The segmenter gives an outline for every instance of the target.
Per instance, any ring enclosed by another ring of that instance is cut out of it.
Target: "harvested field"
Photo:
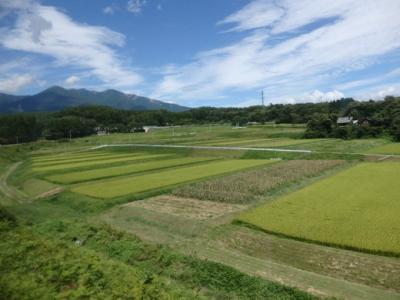
[[[381,163],[363,163],[330,177],[317,182],[289,195],[242,214],[238,220],[255,226],[265,231],[303,240],[334,246],[363,251],[391,255],[400,256],[400,203],[399,199],[400,189],[399,183],[400,163],[383,162]]]
[[[140,207],[145,209],[176,216],[181,217],[198,220],[204,220],[213,219],[228,214],[240,211],[246,208],[246,206],[234,204],[219,203],[212,201],[203,201],[195,199],[186,198],[182,198],[170,195],[162,195],[159,196],[126,204],[123,206],[130,207]]]
[[[283,162],[260,169],[247,171],[221,178],[213,179],[207,181],[196,183],[178,188],[173,191],[174,195],[185,197],[222,202],[235,203],[247,203],[253,200],[258,196],[262,196],[271,191],[285,184],[291,183],[304,178],[316,175],[326,170],[343,164],[345,162],[338,160],[317,160],[313,161],[307,160],[299,160],[297,161],[291,161]]]
[[[165,170],[140,176],[133,176],[116,179],[112,179],[101,182],[79,186],[72,189],[75,192],[99,198],[112,198],[162,188],[213,176],[245,169],[264,165],[273,162],[266,160],[223,160],[199,165],[183,167],[171,170]]]

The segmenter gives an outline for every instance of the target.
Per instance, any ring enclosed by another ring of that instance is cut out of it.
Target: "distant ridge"
[[[174,104],[165,102],[133,94],[126,94],[116,90],[111,89],[100,92],[83,89],[68,89],[58,86],[54,86],[34,95],[19,96],[0,93],[0,113],[27,112],[54,111],[58,111],[68,107],[72,107],[84,105],[102,105],[109,106],[120,109],[131,110],[157,110],[162,109],[174,112],[184,111],[190,108]]]

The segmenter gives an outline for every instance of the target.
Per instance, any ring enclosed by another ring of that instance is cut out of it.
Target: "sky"
[[[353,97],[360,100],[381,99],[387,95],[400,95],[400,0],[394,0],[137,0],[0,0],[0,92],[14,94],[33,94],[54,85],[70,88],[85,88],[98,91],[113,89],[192,107],[203,106],[248,106],[261,104],[261,91],[265,91],[265,104],[331,101],[345,97]]]

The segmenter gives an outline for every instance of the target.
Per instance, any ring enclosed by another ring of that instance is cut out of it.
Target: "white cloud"
[[[378,100],[382,100],[387,96],[400,96],[400,82],[399,82],[388,85],[389,84],[384,85],[376,86],[370,89],[366,92],[358,95],[357,98],[364,100],[370,100],[368,99]]]
[[[286,95],[302,95],[308,91],[322,88],[328,90],[336,88],[328,85],[344,74],[369,67],[381,56],[400,48],[400,20],[397,16],[400,12],[400,1],[396,0],[342,0],[332,1],[298,0],[294,1],[286,0],[279,1],[255,0],[240,10],[222,20],[219,24],[232,25],[231,31],[247,31],[245,38],[226,47],[214,49],[200,53],[190,63],[174,67],[174,73],[165,74],[155,90],[153,96],[174,99],[213,99],[234,91],[245,91],[264,88],[271,98],[281,99]]]
[[[217,24],[237,24],[231,31],[241,31],[269,26],[274,22],[280,19],[285,13],[284,9],[280,8],[270,1],[252,1],[242,9],[227,17]]]
[[[65,80],[65,84],[70,85],[72,85],[78,82],[81,79],[77,76],[73,75],[71,76],[70,76]]]
[[[62,12],[53,7],[41,5],[37,3],[33,3],[27,7],[19,7],[17,11],[17,19],[13,28],[2,28],[2,36],[0,43],[5,48],[30,52],[51,56],[55,58],[57,65],[78,67],[86,70],[90,70],[91,74],[111,86],[132,86],[138,84],[141,80],[140,75],[130,69],[127,69],[116,53],[115,47],[119,47],[123,46],[125,37],[121,34],[104,27],[87,25],[76,22]]]
[[[28,74],[20,74],[16,75],[13,75],[13,76],[2,79],[0,79],[0,92],[11,93],[12,93],[16,92],[25,87],[30,85],[31,84],[35,81],[35,79],[32,75]]]
[[[106,14],[110,15],[114,14],[114,8],[111,6],[107,6],[103,8],[103,13]]]
[[[145,0],[129,0],[127,3],[127,10],[132,13],[137,15],[138,14],[142,11],[143,7],[146,5],[147,1]]]
[[[327,92],[323,92],[318,90],[315,90],[311,93],[306,93],[298,100],[303,100],[315,103],[327,101],[331,101],[338,100],[345,97],[345,96],[342,92],[335,90]]]

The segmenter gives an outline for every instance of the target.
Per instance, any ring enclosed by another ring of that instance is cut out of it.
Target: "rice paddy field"
[[[110,198],[148,191],[153,189],[157,189],[209,177],[250,168],[264,165],[273,161],[253,160],[224,160],[193,166],[187,166],[172,170],[168,170],[137,176],[128,177],[79,186],[72,188],[72,191],[93,197],[104,198]]]
[[[391,143],[384,145],[373,148],[368,151],[370,153],[384,154],[391,155],[400,155],[400,144],[398,143]]]
[[[137,291],[148,290],[159,283],[177,298],[222,299],[368,299],[400,299],[400,208],[398,179],[400,175],[399,144],[383,139],[342,140],[334,139],[303,139],[304,125],[268,124],[240,128],[223,125],[189,126],[153,129],[149,132],[86,137],[63,142],[43,141],[31,144],[0,148],[0,209],[5,206],[25,228],[6,236],[32,236],[35,240],[35,253],[22,240],[11,243],[2,240],[1,245],[12,258],[10,247],[19,247],[30,259],[21,260],[21,265],[31,263],[39,270],[45,266],[57,270],[71,270],[56,259],[48,261],[45,249],[74,249],[74,255],[64,261],[81,257],[87,262],[89,256],[105,265],[113,264],[117,273],[138,274],[141,284]],[[30,281],[25,290],[34,290],[38,273],[28,273],[21,267],[18,277]],[[75,291],[67,271],[64,288]],[[204,148],[167,148],[166,146],[200,146]],[[93,275],[97,283],[99,274],[96,269]],[[0,258],[0,268],[7,268],[12,265],[3,265]],[[268,149],[249,150],[245,147]],[[51,270],[49,278],[55,278]]]
[[[400,255],[400,212],[399,185],[400,163],[363,163],[292,193],[277,200],[254,209],[241,215],[238,220],[255,226],[265,231],[292,237],[300,240],[304,240],[347,248],[396,255]]]

